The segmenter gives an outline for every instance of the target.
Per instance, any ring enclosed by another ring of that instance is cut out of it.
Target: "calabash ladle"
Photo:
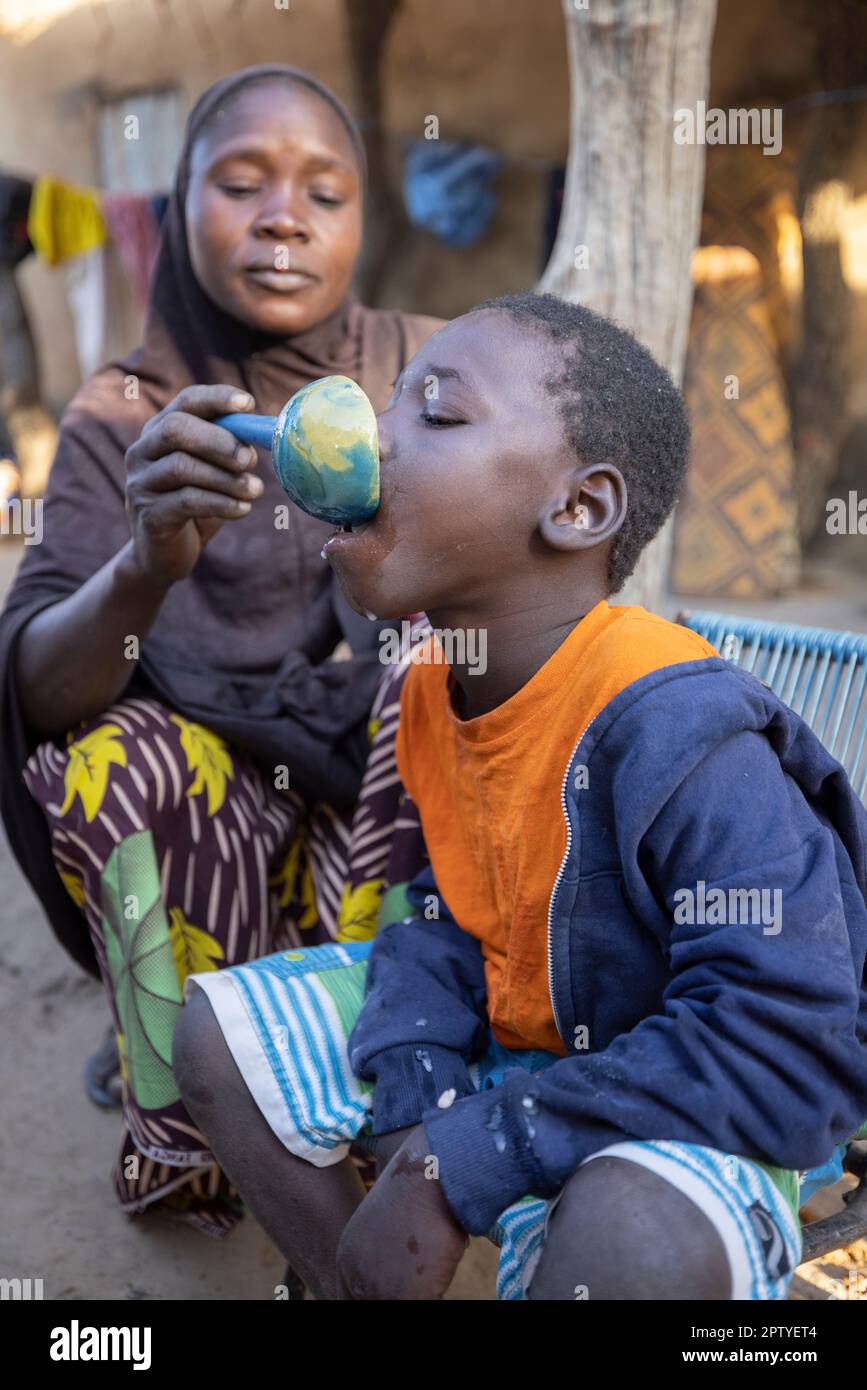
[[[313,381],[294,394],[276,417],[239,413],[222,416],[214,422],[228,429],[238,440],[271,450],[275,473],[290,499],[305,512],[317,518],[348,528],[369,519],[379,507],[380,494],[378,434],[375,413],[367,396],[355,382],[345,376],[333,375]]]

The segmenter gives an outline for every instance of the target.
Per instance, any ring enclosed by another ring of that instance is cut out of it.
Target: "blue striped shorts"
[[[341,1161],[352,1142],[369,1135],[372,1086],[352,1075],[346,1043],[362,1004],[370,942],[283,951],[241,966],[189,976],[184,986],[187,994],[197,985],[205,991],[239,1071],[268,1124],[290,1152],[320,1167]],[[784,1300],[802,1247],[797,1208],[811,1175],[800,1175],[704,1146],[668,1141],[627,1141],[607,1147],[583,1161],[613,1155],[645,1166],[680,1190],[704,1212],[721,1237],[730,1266],[733,1300]],[[557,1201],[528,1195],[503,1212],[490,1236],[500,1248],[496,1297],[507,1301],[524,1299],[543,1247],[548,1222]],[[559,1059],[549,1052],[504,1050],[491,1036],[489,1051],[469,1069],[478,1090],[498,1084],[509,1066],[538,1072]],[[821,1172],[825,1181],[833,1181],[836,1174]]]

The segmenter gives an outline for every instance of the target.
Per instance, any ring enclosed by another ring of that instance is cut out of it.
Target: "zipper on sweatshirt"
[[[556,896],[565,871],[572,844],[572,828],[566,800],[566,789],[570,770],[581,743],[598,716],[594,716],[582,732],[569,757],[562,781],[560,797],[562,810],[567,830],[567,841],[563,857],[550,895],[547,923],[547,952],[549,993],[555,1024],[562,1041],[568,1049],[571,1045],[564,1035],[563,1029],[555,998],[554,985],[554,971],[552,937],[552,923]]]

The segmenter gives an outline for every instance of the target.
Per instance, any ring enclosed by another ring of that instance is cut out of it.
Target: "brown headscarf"
[[[42,544],[27,548],[0,622],[0,806],[13,849],[65,945],[86,968],[94,968],[84,917],[73,907],[54,869],[45,823],[19,774],[35,743],[22,718],[15,681],[15,648],[19,632],[38,611],[74,592],[128,541],[124,455],[146,423],[190,383],[240,384],[253,393],[258,412],[274,414],[303,383],[338,372],[358,380],[379,410],[384,406],[392,379],[434,329],[438,321],[364,308],[349,296],[328,319],[287,340],[256,333],[219,309],[195,280],[186,239],[185,206],[191,148],[204,125],[242,86],[274,76],[304,84],[329,103],[347,127],[364,174],[362,144],[353,120],[325,86],[294,68],[270,65],[246,69],[217,83],[200,98],[190,114],[175,183],[164,218],[143,343],[129,358],[103,368],[80,389],[63,416],[59,444],[44,504]],[[351,612],[334,587],[320,551],[329,527],[289,505],[264,453],[257,469],[265,490],[245,519],[224,525],[208,544],[192,574],[172,587],[142,648],[129,692],[149,693],[243,747],[270,769],[287,764],[293,787],[309,798],[349,808],[357,795],[366,756],[366,719],[381,668],[375,648],[376,630]],[[343,634],[354,647],[351,663],[327,659]]]

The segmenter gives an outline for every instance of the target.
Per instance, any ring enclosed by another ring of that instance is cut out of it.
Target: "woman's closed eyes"
[[[235,182],[222,182],[217,185],[221,192],[232,198],[238,199],[252,197],[261,191],[262,185],[258,184]],[[311,190],[309,194],[310,198],[321,205],[332,208],[338,208],[344,206],[346,200],[342,197],[322,190]]]

